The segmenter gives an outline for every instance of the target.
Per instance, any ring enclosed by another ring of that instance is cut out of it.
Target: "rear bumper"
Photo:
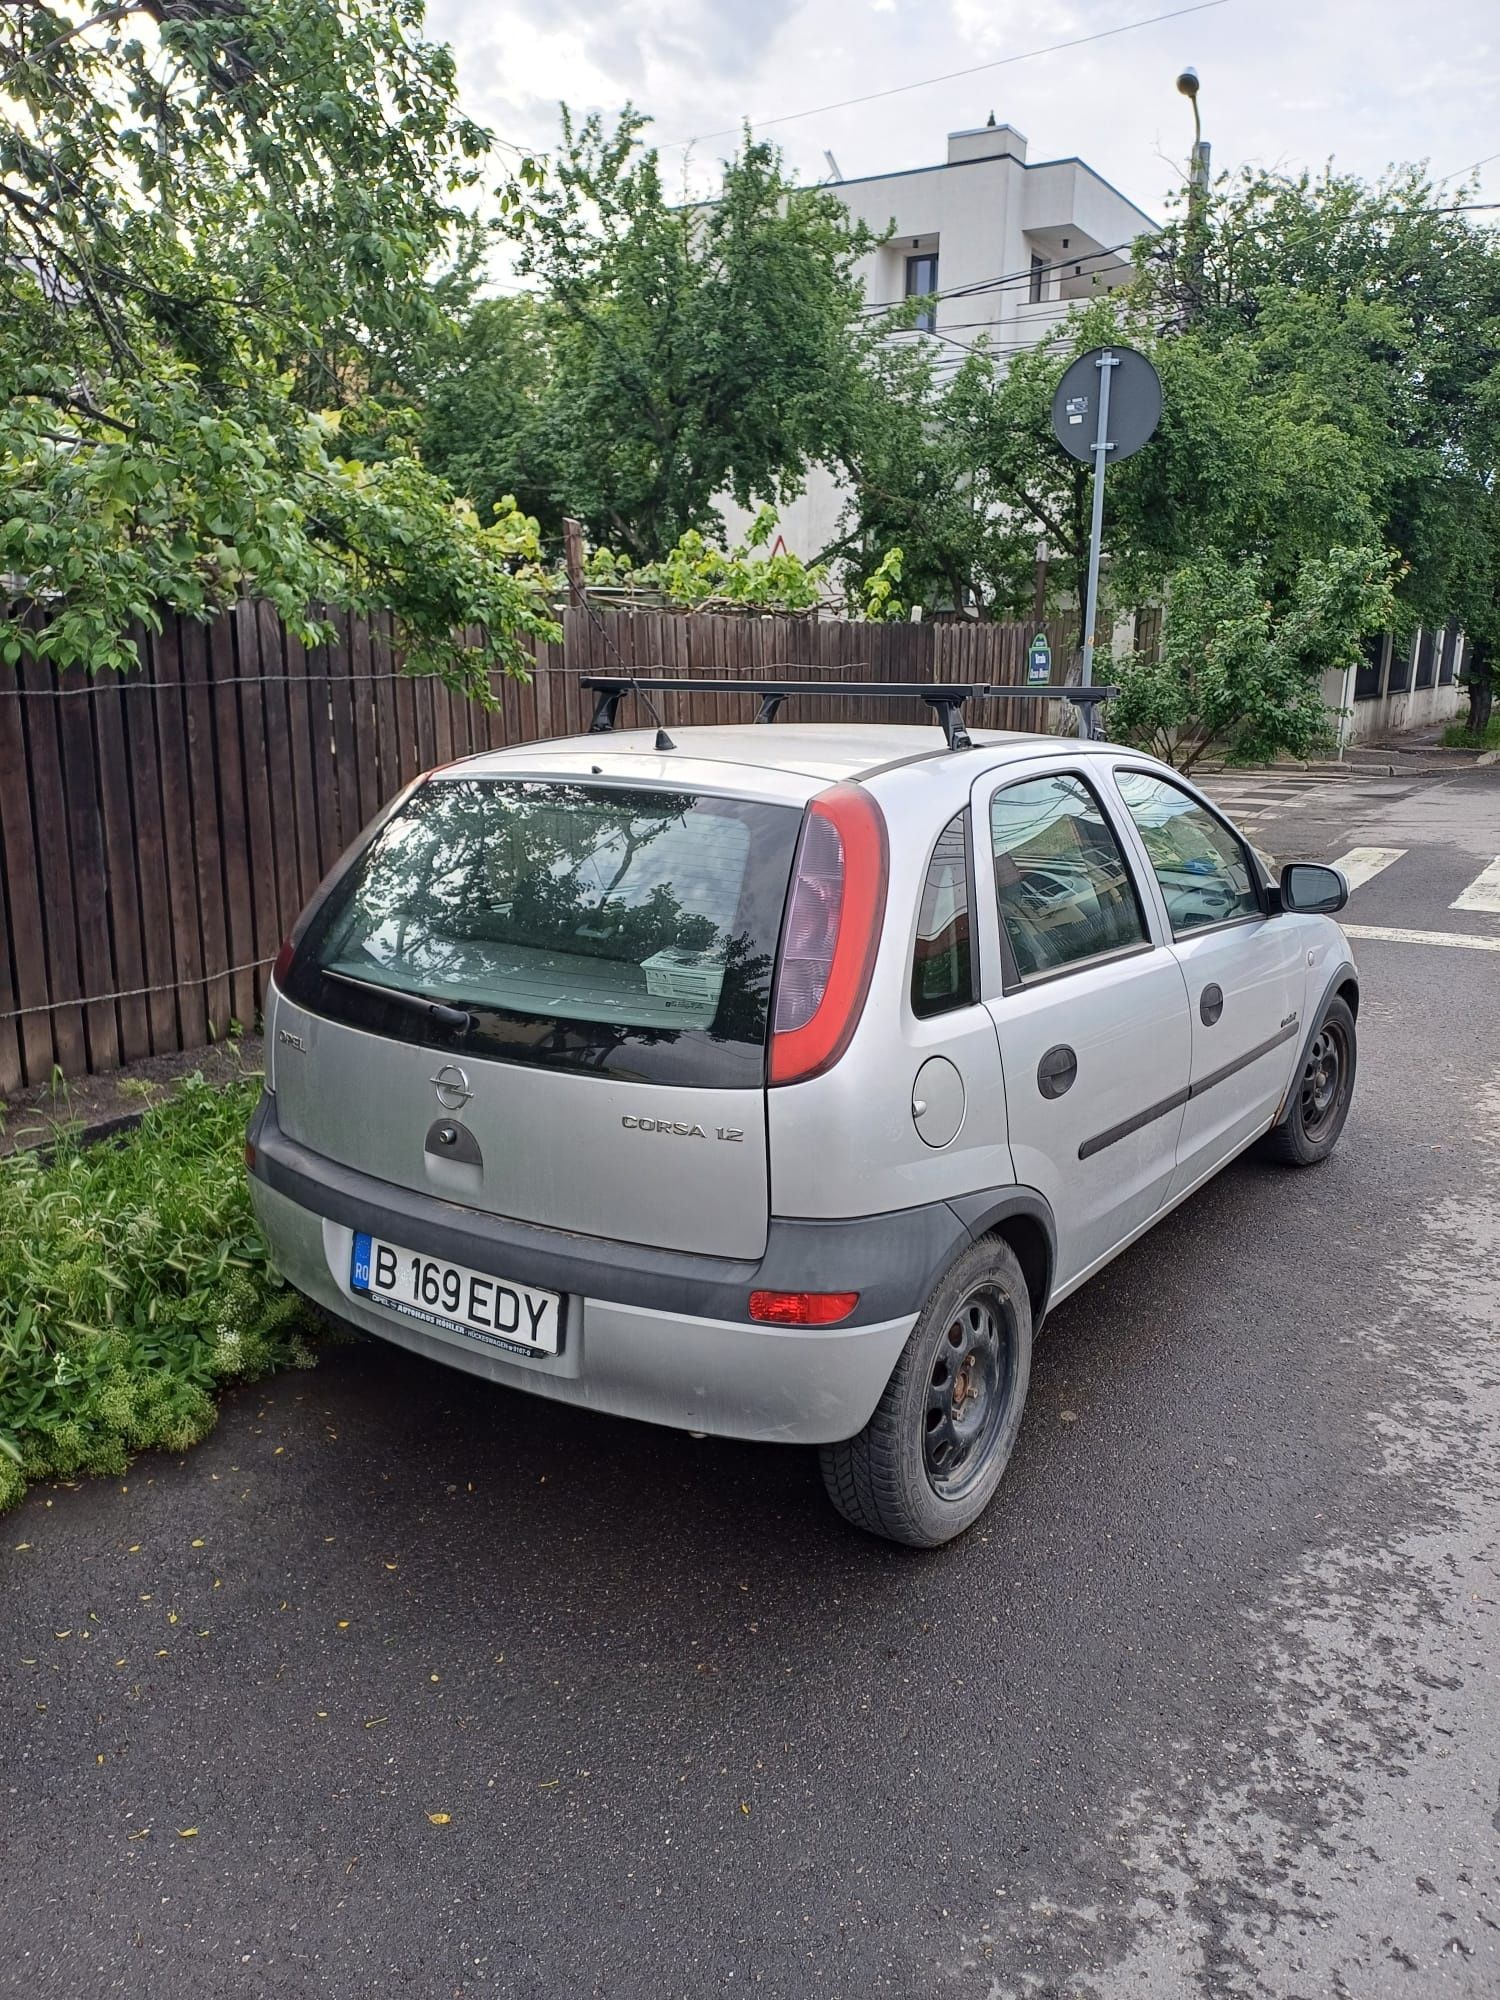
[[[935,1278],[970,1239],[966,1226],[947,1204],[845,1222],[773,1222],[765,1257],[754,1263],[660,1251],[516,1223],[353,1172],[287,1139],[276,1126],[274,1098],[265,1097],[250,1130],[256,1150],[251,1196],[274,1263],[289,1283],[322,1307],[370,1334],[509,1387],[605,1413],[741,1439],[816,1444],[852,1436],[870,1419]],[[356,1227],[516,1282],[560,1291],[566,1298],[562,1352],[553,1357],[511,1357],[372,1305],[349,1291],[352,1239]],[[857,1289],[862,1294],[854,1325],[814,1329],[773,1327],[748,1320],[748,1293],[758,1285],[779,1289]]]

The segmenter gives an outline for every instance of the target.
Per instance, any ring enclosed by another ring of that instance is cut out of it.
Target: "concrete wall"
[[[1457,675],[1462,672],[1464,642],[1460,637],[1454,659],[1455,678],[1446,685],[1434,684],[1426,688],[1391,689],[1392,663],[1401,657],[1388,635],[1383,649],[1379,673],[1379,692],[1367,700],[1354,698],[1355,675],[1327,674],[1322,679],[1323,702],[1332,711],[1348,711],[1335,723],[1345,746],[1374,743],[1405,730],[1447,724],[1467,709],[1467,692],[1458,684]],[[1435,656],[1440,659],[1443,634],[1433,634]],[[1410,643],[1413,657],[1420,634],[1414,634]]]

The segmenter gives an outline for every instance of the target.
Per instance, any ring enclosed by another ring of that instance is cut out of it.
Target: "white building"
[[[952,371],[981,339],[1000,357],[1043,340],[1075,304],[1122,282],[1129,275],[1131,244],[1158,225],[1078,157],[1028,163],[1026,138],[1011,125],[992,122],[984,127],[950,134],[945,164],[829,183],[854,218],[889,239],[864,259],[860,273],[870,306],[894,305],[911,296],[939,295],[916,332],[892,337],[933,341],[940,373]],[[818,467],[801,496],[782,510],[781,533],[788,549],[810,559],[834,538],[845,495],[830,472]],[[749,518],[730,503],[723,511],[732,537],[741,534]]]

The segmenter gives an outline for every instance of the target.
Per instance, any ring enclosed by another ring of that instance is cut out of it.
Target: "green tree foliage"
[[[439,262],[469,260],[472,232],[462,198],[481,173],[488,135],[458,112],[451,52],[424,39],[416,0],[94,0],[76,13],[28,3],[0,11],[0,475],[6,490],[0,564],[15,593],[0,624],[0,654],[12,661],[29,652],[91,666],[131,664],[130,621],[155,622],[160,604],[203,615],[245,591],[265,597],[308,639],[314,601],[393,610],[413,662],[473,682],[480,664],[452,636],[460,625],[484,623],[494,652],[519,666],[519,636],[545,626],[545,604],[534,582],[516,575],[507,550],[398,439],[367,463],[342,448],[338,410],[430,339],[442,296],[424,281]]]
[[[715,496],[730,491],[742,505],[794,495],[814,461],[838,459],[845,445],[864,358],[876,340],[852,267],[876,239],[854,224],[833,192],[792,186],[773,147],[748,141],[726,167],[719,196],[710,204],[673,204],[655,152],[640,145],[641,117],[628,110],[611,131],[595,115],[576,127],[565,109],[562,146],[543,179],[509,206],[501,225],[515,245],[517,269],[537,282],[548,353],[540,406],[536,478],[550,481],[556,508],[540,512],[549,526],[565,512],[582,519],[592,538],[640,561],[658,558],[687,531],[711,528]]]
[[[1469,632],[1473,705],[1487,699],[1500,627],[1500,554],[1495,497],[1500,451],[1500,249],[1495,232],[1411,169],[1376,183],[1249,174],[1219,187],[1191,240],[1185,217],[1145,248],[1136,283],[1075,313],[1052,342],[1002,363],[982,348],[939,384],[926,345],[896,348],[877,360],[846,466],[853,494],[841,547],[861,574],[899,534],[907,594],[926,604],[961,604],[986,616],[1020,615],[1033,599],[1038,545],[1046,545],[1049,588],[1083,604],[1090,473],[1061,452],[1050,432],[1050,396],[1075,353],[1123,340],[1151,356],[1164,380],[1164,418],[1149,446],[1109,473],[1105,527],[1105,611],[1165,600],[1169,657],[1149,676],[1142,661],[1120,663],[1136,690],[1115,714],[1164,742],[1163,729],[1180,732],[1186,756],[1202,754],[1198,721],[1211,714],[1241,756],[1309,745],[1317,675],[1348,658],[1364,627],[1339,626],[1339,618],[1369,619],[1384,603],[1379,574],[1395,580],[1397,629],[1458,618]],[[1310,682],[1307,702],[1290,701],[1285,676],[1301,657]],[[1318,605],[1319,651],[1291,643]],[[1236,719],[1223,704],[1228,689],[1257,708]],[[1227,621],[1221,644],[1206,619],[1214,609]],[[1227,587],[1240,572],[1244,602]]]
[[[1202,270],[1185,339],[1224,372],[1226,386],[1257,415],[1269,400],[1319,430],[1317,459],[1293,460],[1282,477],[1279,505],[1298,504],[1313,526],[1345,495],[1345,519],[1327,518],[1327,539],[1345,538],[1352,498],[1366,506],[1381,540],[1402,558],[1399,596],[1405,622],[1437,625],[1455,615],[1473,630],[1492,612],[1495,572],[1492,510],[1485,505],[1500,466],[1500,238],[1485,217],[1469,212],[1463,188],[1436,188],[1422,170],[1408,166],[1370,185],[1350,176],[1290,177],[1248,171],[1216,189],[1204,220]],[[1142,310],[1175,325],[1187,253],[1185,220],[1178,220],[1144,256],[1137,300]]]
[[[1324,745],[1329,725],[1319,686],[1323,675],[1355,664],[1362,632],[1381,629],[1393,611],[1389,566],[1379,550],[1334,547],[1323,557],[1308,557],[1278,601],[1267,588],[1265,560],[1252,557],[1233,560],[1211,549],[1173,576],[1160,656],[1116,658],[1102,669],[1122,687],[1110,711],[1111,733],[1143,744],[1187,771],[1212,747],[1232,762],[1257,763],[1283,752],[1306,756]]]

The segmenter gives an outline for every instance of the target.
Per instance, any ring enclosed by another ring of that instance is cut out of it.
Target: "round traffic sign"
[[[1106,465],[1120,462],[1141,448],[1157,429],[1163,407],[1160,377],[1152,363],[1137,351],[1124,345],[1091,350],[1077,358],[1064,373],[1053,398],[1051,420],[1055,436],[1068,454],[1085,463],[1094,462],[1102,378],[1107,367],[1109,376]]]

